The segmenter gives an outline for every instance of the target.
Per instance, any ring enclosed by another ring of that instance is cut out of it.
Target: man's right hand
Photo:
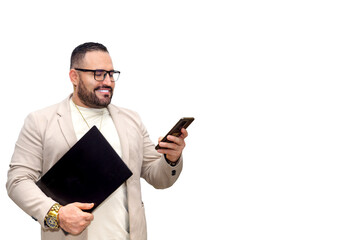
[[[76,235],[80,234],[86,227],[90,224],[94,217],[91,213],[84,212],[81,210],[88,210],[92,208],[93,208],[94,204],[92,202],[91,204],[87,203],[81,203],[75,202],[77,203],[72,203],[65,206],[61,207],[58,213],[60,226],[62,229],[71,234]]]

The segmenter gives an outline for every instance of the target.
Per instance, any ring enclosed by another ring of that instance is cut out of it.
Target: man
[[[21,208],[41,224],[42,228],[42,239],[48,240],[67,239],[85,240],[102,239],[124,239],[139,240],[146,239],[146,223],[140,188],[140,176],[156,188],[168,188],[177,180],[182,169],[182,152],[185,146],[184,139],[188,136],[187,132],[184,128],[180,137],[169,136],[170,143],[159,143],[164,149],[155,150],[154,144],[150,140],[148,134],[138,115],[132,111],[115,106],[110,103],[114,92],[115,82],[119,76],[120,72],[114,70],[111,58],[106,47],[98,43],[85,43],[74,49],[71,58],[71,63],[69,75],[74,88],[74,93],[60,103],[29,114],[20,133],[10,165],[6,187],[10,198]],[[35,183],[42,176],[95,124],[114,149],[122,158],[133,174],[130,178],[91,213],[83,211],[93,208],[93,203],[72,203],[62,207],[42,192]]]

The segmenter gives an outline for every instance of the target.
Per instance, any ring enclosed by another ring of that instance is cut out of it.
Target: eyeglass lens
[[[108,73],[108,72],[107,72],[103,70],[98,70],[94,72],[94,74],[95,80],[100,81],[101,81],[105,80],[106,76]],[[111,72],[113,71],[109,72],[109,74],[110,80],[112,81],[116,81],[118,79],[119,75],[119,73],[117,72]]]

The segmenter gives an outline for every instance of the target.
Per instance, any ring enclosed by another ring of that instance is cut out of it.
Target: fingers
[[[77,203],[79,202],[75,203],[69,204],[60,208],[59,213],[59,217],[60,227],[70,234],[74,234],[76,235],[82,232],[91,222],[94,218],[93,214],[81,211],[83,210],[87,210],[91,209],[94,205],[93,203],[89,204],[90,203]]]
[[[160,137],[159,137],[158,141],[161,148],[157,150],[160,153],[164,154],[168,160],[176,162],[180,157],[182,153],[182,152],[186,145],[185,143],[185,139],[188,135],[188,133],[186,129],[182,127],[181,132],[182,134],[178,137],[173,136],[171,135],[167,136],[167,140],[171,141],[169,142],[162,142],[160,141],[164,138]]]
[[[94,204],[92,203],[82,203],[76,202],[72,204],[80,209],[85,210],[91,210],[89,209],[93,208]]]
[[[181,151],[185,146],[185,142],[184,139],[186,138],[187,134],[187,132],[186,131],[184,135],[183,133],[180,137],[176,137],[171,135],[167,136],[167,139],[171,142],[161,142],[158,144],[162,147],[175,150],[179,150],[181,147]]]
[[[183,139],[181,137],[177,137],[170,135],[168,136],[167,137],[167,138],[169,141],[179,145],[181,144]]]
[[[171,161],[177,161],[180,157],[184,148],[185,148],[186,144],[184,139],[188,136],[188,132],[184,128],[180,130],[182,134],[178,137],[173,136],[171,135],[167,136],[167,140],[171,141],[169,142],[160,142],[162,138],[159,138],[159,146],[163,148],[159,149],[158,148],[158,152],[166,155],[166,158]]]
[[[182,128],[181,131],[182,134],[178,137],[172,136],[174,135],[169,135],[167,136],[167,140],[168,140],[175,143],[179,144],[183,142],[179,141],[180,140],[184,140],[188,135],[188,133],[186,129],[184,128]],[[164,137],[159,137],[158,140],[158,142],[159,144]]]
[[[159,153],[165,153],[164,151],[167,150],[181,150],[179,145],[177,143],[171,142],[160,142],[159,145],[161,148],[162,149],[158,149],[158,150]],[[161,151],[159,151],[159,150],[163,150]]]
[[[188,133],[186,129],[184,128],[181,129],[182,135],[179,137],[185,139],[188,135]]]
[[[94,218],[93,214],[87,213],[85,213],[84,220],[88,221],[90,223]]]

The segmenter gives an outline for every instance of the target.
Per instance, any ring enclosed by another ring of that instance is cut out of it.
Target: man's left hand
[[[182,152],[185,147],[185,139],[188,135],[188,133],[186,129],[182,127],[181,132],[182,134],[178,137],[173,136],[169,135],[167,138],[170,142],[171,143],[165,142],[161,142],[162,137],[159,138],[159,146],[163,148],[161,149],[156,150],[160,153],[165,154],[167,159],[172,162],[176,162],[181,156]]]

